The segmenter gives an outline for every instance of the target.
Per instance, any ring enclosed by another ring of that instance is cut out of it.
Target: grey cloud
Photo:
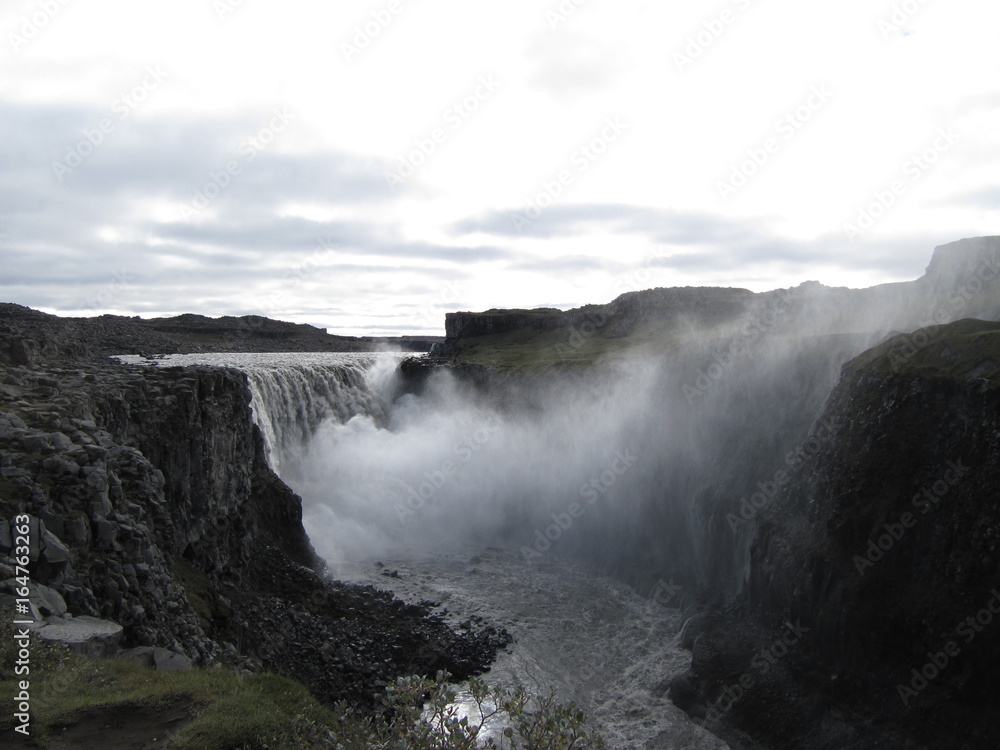
[[[458,222],[451,228],[456,237],[479,233],[503,237],[570,238],[601,230],[610,233],[639,235],[662,250],[654,265],[692,272],[717,272],[721,269],[750,267],[757,264],[778,261],[790,266],[832,265],[890,272],[904,276],[915,268],[914,259],[919,258],[926,264],[929,249],[938,241],[945,242],[950,238],[902,237],[892,241],[850,243],[843,232],[834,231],[813,240],[792,240],[779,236],[764,220],[736,218],[723,215],[618,204],[567,204],[546,209],[538,219],[518,229],[510,219],[512,212],[492,212]]]
[[[626,267],[622,264],[611,260],[590,256],[566,255],[553,258],[539,258],[512,263],[507,268],[512,270],[525,271],[536,273],[578,273],[586,271],[601,271],[607,273],[615,273],[622,272]]]
[[[388,190],[378,162],[339,153],[287,154],[274,149],[258,151],[252,161],[239,151],[244,138],[268,122],[257,115],[201,121],[164,118],[113,120],[108,111],[0,104],[6,136],[0,146],[0,294],[4,299],[49,309],[78,310],[94,307],[99,296],[103,307],[147,313],[196,309],[207,314],[248,313],[276,287],[289,304],[309,284],[349,290],[349,309],[361,295],[384,292],[386,274],[405,274],[413,278],[455,278],[480,262],[509,259],[513,254],[496,245],[459,243],[449,246],[403,239],[391,219],[317,222],[276,213],[284,202],[299,201],[336,206],[386,206],[385,216],[392,217],[391,206],[399,198]],[[211,204],[212,220],[183,221],[180,208],[232,160],[239,162],[240,172]],[[97,148],[59,182],[51,165],[87,139],[82,131],[97,129],[105,116],[115,124]],[[176,205],[176,218],[152,217],[141,212],[145,200]],[[305,279],[291,273],[295,266],[328,247],[319,268],[310,268]],[[99,233],[106,226],[119,233],[122,241],[111,241]]]
[[[756,264],[778,262],[790,268],[805,268],[828,265],[853,270],[879,271],[902,279],[920,277],[930,257],[933,245],[949,241],[947,237],[929,238],[925,235],[897,238],[890,241],[873,241],[850,244],[843,233],[833,232],[812,240],[798,241],[777,238],[763,231],[756,237],[746,237],[741,243],[730,246],[723,245],[691,251],[669,252],[652,260],[650,265],[694,273],[703,272],[718,272],[725,269],[740,269],[739,273],[745,273]]]
[[[568,98],[610,88],[628,68],[628,53],[623,44],[610,44],[605,40],[564,29],[556,32],[542,32],[535,36],[527,46],[526,55],[536,66],[530,80],[532,84],[558,99]]]
[[[108,307],[142,313],[192,310],[214,315],[256,312],[255,304],[276,284],[294,310],[305,284],[338,290],[337,309],[349,310],[425,289],[427,302],[434,305],[439,281],[475,276],[487,262],[515,272],[550,274],[595,271],[612,275],[630,270],[615,259],[569,254],[546,258],[515,251],[516,238],[573,238],[596,232],[630,235],[667,249],[656,265],[693,272],[751,268],[774,260],[795,268],[816,264],[885,271],[902,278],[915,277],[927,263],[930,246],[956,237],[903,237],[892,242],[851,245],[837,230],[810,243],[781,239],[766,222],[708,213],[618,204],[555,204],[518,232],[506,211],[471,216],[449,227],[449,244],[414,241],[403,236],[392,215],[398,196],[387,190],[379,162],[345,154],[285,154],[276,149],[260,151],[211,205],[212,221],[183,222],[178,208],[231,159],[240,160],[240,142],[267,122],[260,114],[210,120],[131,119],[119,122],[100,147],[60,183],[51,166],[83,138],[81,130],[95,127],[108,111],[0,104],[5,139],[0,142],[0,294],[4,299],[51,309],[81,309],[102,294],[112,297]],[[279,205],[291,201],[379,210],[379,219],[354,218],[323,222],[276,214]],[[288,270],[321,248],[334,247],[306,281],[286,278]],[[989,188],[957,198],[963,204],[993,208],[1000,202],[1000,188]],[[176,218],[151,217],[140,212],[145,200],[165,201],[178,207]],[[98,235],[103,226],[121,231],[122,241],[109,241]],[[457,300],[447,309],[475,308],[474,302]],[[471,234],[487,234],[489,241],[468,242]],[[399,273],[417,281],[400,283]]]
[[[718,215],[618,204],[568,204],[545,209],[537,219],[519,228],[511,217],[520,211],[492,212],[456,223],[452,229],[459,236],[475,233],[514,237],[523,236],[543,238],[581,235],[599,227],[611,231],[645,234],[653,241],[674,244],[695,244],[737,241],[749,234],[756,222],[736,221]]]
[[[294,120],[266,146],[248,141],[270,122],[268,113],[252,113],[236,118],[220,118],[212,120],[183,120],[175,118],[140,119],[135,113],[125,120],[106,110],[16,106],[0,102],[0,120],[6,124],[2,158],[4,165],[64,193],[100,191],[104,197],[127,195],[137,190],[181,200],[190,200],[196,190],[210,181],[210,172],[224,172],[231,161],[240,168],[229,189],[255,204],[265,204],[297,197],[323,195],[327,201],[339,204],[378,203],[392,200],[377,161],[336,153],[292,154],[279,151],[277,145],[284,139],[294,143]],[[61,184],[53,169],[54,161],[67,165],[72,153],[86,154],[79,165],[64,174]],[[113,130],[99,135],[101,142],[91,150],[86,133],[99,134],[101,120],[107,120]]]
[[[953,203],[959,205],[968,205],[990,210],[1000,210],[1000,184],[988,187],[959,195],[953,199]]]
[[[472,262],[502,259],[510,256],[509,252],[493,246],[446,246],[423,242],[402,242],[384,227],[376,227],[360,222],[320,222],[294,217],[263,216],[252,222],[245,223],[227,222],[225,217],[211,224],[173,224],[152,226],[148,229],[164,238],[203,245],[207,244],[239,248],[243,252],[282,249],[331,251],[335,254],[360,254],[372,257],[405,258],[432,260]]]

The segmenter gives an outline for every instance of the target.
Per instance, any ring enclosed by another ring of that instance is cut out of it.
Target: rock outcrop
[[[28,627],[37,634],[42,640],[62,644],[79,653],[92,657],[111,656],[117,654],[123,634],[123,627],[117,623],[85,615],[77,617],[63,617],[49,616]]]

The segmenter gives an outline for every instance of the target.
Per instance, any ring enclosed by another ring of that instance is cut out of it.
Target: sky
[[[609,301],[625,291],[669,286],[727,286],[763,291],[815,279],[832,286],[862,287],[920,277],[935,246],[965,237],[1000,234],[1000,5],[993,0],[843,0],[837,3],[767,0],[656,3],[648,0],[385,0],[329,3],[301,0],[1,0],[0,10],[0,299],[63,315],[265,315],[353,335],[442,334],[445,312],[500,307],[570,307]]]

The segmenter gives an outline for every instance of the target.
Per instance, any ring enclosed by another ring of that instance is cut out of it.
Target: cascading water
[[[297,354],[293,355],[240,355],[246,359],[230,360],[230,365],[246,371],[253,396],[252,405],[256,422],[264,434],[272,468],[279,474],[295,470],[286,463],[296,461],[318,428],[328,420],[343,423],[360,414],[379,422],[384,420],[387,405],[383,390],[395,369],[398,357],[394,355],[347,354],[317,355]]]

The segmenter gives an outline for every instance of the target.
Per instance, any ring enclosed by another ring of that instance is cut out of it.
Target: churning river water
[[[412,603],[428,599],[438,603],[453,626],[476,615],[507,629],[515,639],[484,678],[487,683],[524,687],[533,695],[547,695],[552,687],[562,701],[573,701],[584,709],[611,749],[720,750],[728,746],[695,723],[671,702],[666,693],[671,678],[687,671],[691,656],[676,643],[681,614],[669,604],[678,593],[670,583],[658,588],[652,599],[639,596],[627,585],[596,573],[585,565],[545,555],[527,560],[517,552],[488,547],[476,554],[437,556],[414,560],[381,560],[382,568],[374,562],[334,565],[331,572],[342,580],[372,584]],[[458,695],[472,719],[473,704],[467,692]]]

